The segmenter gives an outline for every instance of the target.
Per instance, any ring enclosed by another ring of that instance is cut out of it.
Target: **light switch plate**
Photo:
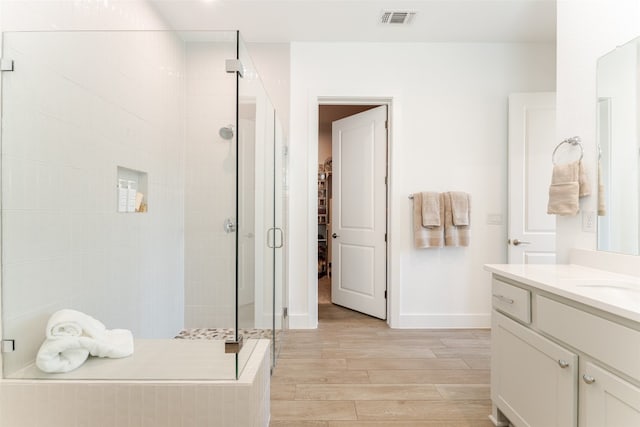
[[[494,214],[488,214],[487,217],[486,223],[489,225],[502,225],[503,223],[503,218],[502,214],[496,213],[492,213]]]

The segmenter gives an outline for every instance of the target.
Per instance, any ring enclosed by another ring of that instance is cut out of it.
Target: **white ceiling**
[[[390,0],[384,1],[368,0],[150,0],[173,28],[180,30],[240,30],[243,38],[250,42],[287,42],[294,41],[317,42],[342,42],[346,41],[373,42],[554,42],[556,33],[556,0]],[[417,15],[411,24],[407,26],[377,24],[382,10],[416,11]]]

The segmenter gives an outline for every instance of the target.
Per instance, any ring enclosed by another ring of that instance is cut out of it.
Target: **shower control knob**
[[[333,237],[334,239],[340,236],[335,233],[332,234],[332,235],[332,239]]]

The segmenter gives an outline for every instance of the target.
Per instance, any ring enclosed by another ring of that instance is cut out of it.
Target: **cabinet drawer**
[[[512,317],[528,324],[531,324],[531,293],[524,289],[512,285],[495,278],[492,280],[492,295],[493,307],[497,310]]]
[[[611,321],[542,296],[536,295],[536,316],[538,328],[542,331],[593,357],[636,379],[640,380],[640,332]]]

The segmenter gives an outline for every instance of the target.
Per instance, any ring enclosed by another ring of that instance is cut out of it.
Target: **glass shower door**
[[[284,265],[284,231],[281,225],[283,216],[282,191],[282,175],[283,131],[277,119],[275,110],[258,75],[245,44],[239,39],[238,56],[243,74],[238,78],[239,196],[238,316],[239,331],[246,338],[257,338],[270,339],[272,360],[276,355],[276,338],[282,329]]]

